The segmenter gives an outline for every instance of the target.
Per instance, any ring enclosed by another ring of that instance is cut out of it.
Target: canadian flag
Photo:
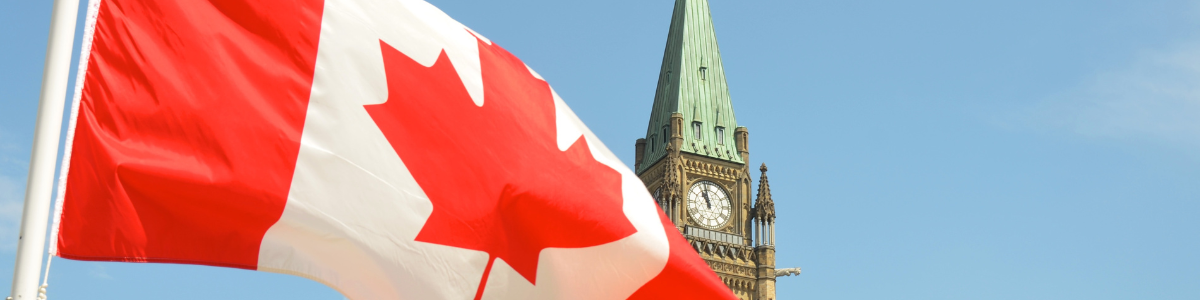
[[[539,75],[504,49],[420,0],[91,0],[81,63],[54,226],[53,255],[80,260],[197,264],[292,274],[319,281],[354,299],[736,299],[663,216],[640,181],[580,121]]]

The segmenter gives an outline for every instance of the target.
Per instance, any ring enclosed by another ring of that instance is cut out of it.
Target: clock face
[[[715,183],[707,181],[700,181],[693,185],[688,194],[688,209],[689,213],[694,220],[702,226],[714,229],[718,228],[728,223],[731,218],[731,205],[730,200],[726,192]]]

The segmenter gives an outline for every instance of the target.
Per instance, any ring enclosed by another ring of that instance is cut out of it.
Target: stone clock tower
[[[758,168],[761,173],[757,191],[753,187],[752,169],[749,163],[749,134],[747,129],[737,125],[707,0],[677,0],[675,6],[646,137],[636,141],[636,171],[665,212],[693,246],[739,298],[746,300],[775,300],[775,288],[774,207],[767,178],[765,164]]]

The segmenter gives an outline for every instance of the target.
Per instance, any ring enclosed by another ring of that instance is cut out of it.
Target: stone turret
[[[776,279],[775,260],[775,212],[773,200],[771,196],[769,182],[767,175],[768,168],[765,163],[760,168],[761,173],[756,201],[753,209],[755,234],[754,239],[756,243],[755,251],[757,255],[756,263],[757,267],[757,300],[774,300]]]

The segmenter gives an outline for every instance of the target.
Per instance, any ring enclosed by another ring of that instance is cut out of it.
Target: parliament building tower
[[[749,160],[748,129],[737,125],[707,0],[677,0],[675,6],[646,136],[636,141],[636,171],[666,213],[695,249],[739,298],[746,300],[775,300],[775,288],[774,207],[767,178],[765,164],[760,167],[760,179],[757,191],[753,187],[753,176]]]

